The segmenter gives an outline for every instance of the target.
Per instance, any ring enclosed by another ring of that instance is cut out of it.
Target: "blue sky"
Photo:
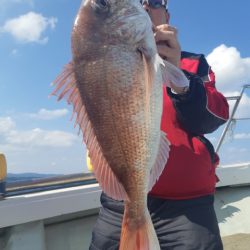
[[[72,173],[86,171],[86,154],[84,145],[70,121],[71,107],[64,102],[56,102],[55,98],[48,99],[48,95],[52,90],[51,83],[71,57],[70,42],[70,35],[75,16],[80,5],[81,0],[0,0],[0,108],[0,151],[6,154],[9,172]],[[250,83],[250,32],[249,22],[246,21],[249,14],[250,1],[241,0],[236,2],[209,0],[211,1],[189,0],[170,0],[171,24],[178,28],[180,42],[183,50],[205,54],[217,77],[217,88],[226,95],[238,94],[243,84]],[[221,149],[221,163],[226,164],[250,161],[250,139],[249,120],[237,122],[234,132],[234,138],[228,139]],[[244,96],[237,117],[250,117],[250,88]],[[215,145],[222,127],[218,132],[208,136]]]

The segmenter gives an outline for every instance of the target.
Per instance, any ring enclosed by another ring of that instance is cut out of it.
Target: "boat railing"
[[[34,193],[37,192],[48,191],[70,187],[74,187],[79,186],[92,184],[97,183],[97,182],[92,173],[80,173],[78,174],[62,175],[44,178],[42,178],[31,180],[12,182],[7,182],[6,185],[6,190],[5,197]]]
[[[250,88],[250,84],[244,84],[240,93],[240,95],[234,96],[230,96],[226,97],[228,101],[233,100],[235,100],[235,102],[233,106],[232,111],[228,120],[222,133],[220,137],[217,145],[216,146],[216,150],[215,148],[216,153],[218,153],[226,136],[227,133],[230,129],[230,127],[232,123],[237,121],[238,120],[249,120],[250,118],[250,117],[240,118],[236,118],[235,115],[238,108],[241,100],[242,100],[243,95],[246,90],[246,89]]]

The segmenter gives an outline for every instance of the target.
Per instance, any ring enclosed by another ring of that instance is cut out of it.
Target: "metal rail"
[[[81,174],[63,175],[61,176],[51,177],[32,180],[23,181],[11,182],[7,182],[6,187],[6,192],[5,197],[20,195],[31,193],[46,191],[50,191],[52,190],[59,189],[84,185],[92,184],[97,182],[92,173],[83,173]]]
[[[218,143],[215,150],[216,152],[217,154],[225,138],[227,132],[232,122],[232,121],[239,120],[245,120],[250,119],[250,118],[234,118],[234,116],[241,100],[245,90],[248,88],[250,88],[250,85],[248,84],[247,84],[242,87],[241,94],[239,96],[235,96],[227,97],[227,100],[236,100],[235,104],[234,104],[232,112],[226,125],[222,133]]]

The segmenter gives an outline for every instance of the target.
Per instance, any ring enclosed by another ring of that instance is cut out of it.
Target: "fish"
[[[160,246],[147,206],[147,195],[161,175],[169,156],[170,144],[165,133],[161,129],[161,120],[163,101],[163,83],[174,81],[182,74],[170,65],[159,57],[152,29],[152,23],[148,15],[138,0],[85,0],[79,9],[73,27],[71,37],[72,59],[64,68],[54,82],[55,88],[51,94],[57,96],[58,100],[65,99],[73,106],[73,117],[75,117],[75,126],[79,126],[91,160],[94,174],[102,189],[107,195],[116,200],[123,200],[125,205],[119,250],[159,250]]]

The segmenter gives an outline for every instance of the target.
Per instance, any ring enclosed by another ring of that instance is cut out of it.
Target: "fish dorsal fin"
[[[161,137],[158,152],[155,163],[150,173],[150,178],[148,187],[148,191],[152,191],[151,190],[156,182],[159,178],[163,171],[167,162],[169,155],[170,147],[170,143],[166,136],[167,135],[163,132],[161,132]]]
[[[79,90],[76,83],[73,62],[67,64],[60,75],[56,79],[53,84],[55,86],[55,90],[50,94],[58,96],[58,100],[61,100],[62,98],[66,99],[68,103],[73,105],[73,110],[72,119],[76,114],[75,126],[78,124],[81,131],[83,135],[83,139],[87,147],[93,168],[93,172],[103,191],[112,198],[118,200],[128,200],[127,194],[122,184],[118,180],[114,173],[110,167],[103,154],[95,134],[94,129],[89,118],[84,105],[81,98]]]

